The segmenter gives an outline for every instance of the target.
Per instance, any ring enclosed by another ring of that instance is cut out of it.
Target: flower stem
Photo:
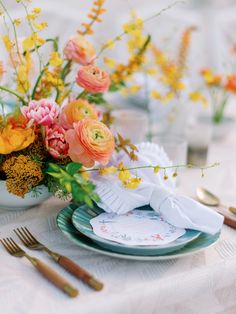
[[[14,91],[4,86],[0,86],[0,90],[6,91],[7,92],[17,97],[23,104],[24,105],[26,105],[26,103],[24,99],[21,95]]]
[[[85,90],[83,90],[76,98],[76,99],[85,98],[87,97],[85,96],[89,93]]]
[[[45,66],[40,73],[40,75],[39,75],[37,80],[35,84],[32,92],[31,99],[34,99],[36,91],[41,79],[49,64],[49,61]]]
[[[172,169],[187,168],[196,169],[200,169],[201,171],[209,169],[220,165],[216,162],[210,165],[204,166],[201,167],[190,164],[184,164],[168,166],[164,166],[154,165],[156,166],[151,165],[147,165],[143,166],[133,167],[122,169],[117,169],[117,171],[131,170],[146,169],[153,169],[157,167],[161,170]],[[89,172],[98,171],[104,168],[95,168],[91,169],[82,170],[79,172]]]

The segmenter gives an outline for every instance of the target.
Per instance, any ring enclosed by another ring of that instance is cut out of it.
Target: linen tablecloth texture
[[[91,290],[50,260],[47,256],[39,252],[30,252],[51,265],[80,289],[81,295],[76,299],[70,299],[44,280],[32,267],[26,259],[17,259],[7,254],[4,249],[0,246],[0,313],[9,314],[79,314],[111,314],[151,314],[155,313],[172,314],[236,314],[236,231],[224,225],[220,240],[216,245],[196,254],[182,259],[157,262],[144,262],[128,261],[111,258],[82,249],[67,240],[57,228],[55,220],[56,214],[65,204],[59,200],[51,199],[37,208],[19,212],[0,212],[0,237],[13,235],[12,230],[16,226],[27,225],[39,239],[53,249],[71,258],[103,280],[105,287],[102,292],[95,292]],[[211,146],[209,162],[218,161],[222,163],[220,167],[208,170],[204,178],[201,178],[200,171],[191,169],[184,171],[180,176],[180,185],[179,192],[194,197],[197,185],[205,186],[221,197],[227,204],[236,205],[235,191],[236,187],[236,155],[234,133],[223,143],[216,143]]]

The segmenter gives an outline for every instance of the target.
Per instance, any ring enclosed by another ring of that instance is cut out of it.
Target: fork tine
[[[12,246],[14,248],[15,252],[18,251],[22,250],[21,249],[14,240],[10,237],[11,238],[7,238],[9,242]]]
[[[23,243],[23,244],[27,246],[28,245],[30,244],[30,240],[29,242],[28,240],[25,236],[18,227],[17,229],[14,229],[15,234],[18,236]]]
[[[9,253],[11,254],[12,252],[10,248],[9,246],[8,248],[8,244],[5,239],[0,239],[0,241],[4,247],[8,252]]]
[[[15,253],[15,249],[13,245],[11,243],[9,239],[10,238],[7,238],[3,239],[3,240],[8,247],[8,249],[12,252],[10,253]]]
[[[34,242],[38,243],[38,241],[29,230],[27,227],[24,227],[24,230],[28,235]]]

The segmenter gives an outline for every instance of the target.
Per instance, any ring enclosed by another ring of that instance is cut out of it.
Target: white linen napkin
[[[121,215],[126,213],[138,207],[150,204],[150,205],[156,212],[161,213],[166,221],[175,226],[188,229],[193,229],[212,234],[214,234],[221,229],[223,222],[223,217],[209,208],[188,197],[178,195],[174,193],[175,184],[175,180],[171,175],[174,170],[167,169],[165,174],[169,177],[168,181],[163,179],[163,173],[154,173],[153,169],[138,169],[130,171],[135,175],[142,178],[142,182],[138,188],[134,190],[124,188],[115,175],[109,175],[103,176],[95,175],[92,179],[96,186],[96,191],[100,197],[101,202],[97,205],[109,213],[114,213]],[[132,161],[122,152],[118,154],[113,162],[115,166],[122,160],[124,165],[128,168],[146,165],[152,165],[167,166],[172,164],[163,149],[156,144],[150,143],[142,143],[137,145],[138,151],[138,161]]]

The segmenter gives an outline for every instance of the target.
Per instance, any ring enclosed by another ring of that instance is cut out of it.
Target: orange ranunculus
[[[87,91],[91,93],[103,93],[107,91],[108,91],[111,81],[109,74],[98,67],[94,65],[90,65],[84,66],[79,69],[77,73],[76,79],[76,83]]]
[[[62,110],[59,117],[60,122],[61,126],[65,129],[72,129],[73,127],[73,123],[78,122],[84,118],[91,118],[97,120],[98,116],[96,111],[94,107],[87,101],[82,99],[78,99],[67,104]]]
[[[66,59],[71,60],[82,65],[86,65],[91,63],[94,59],[96,57],[96,53],[94,48],[92,44],[83,36],[77,34],[70,38],[70,39],[67,43],[64,49],[64,54],[66,58]]]
[[[69,143],[69,150],[68,154],[73,161],[82,163],[86,167],[90,167],[94,166],[95,160],[103,165],[107,164],[114,150],[115,144],[113,135],[108,127],[103,123],[93,119],[86,118],[74,124],[74,129],[68,130],[65,137],[67,142]]]
[[[3,128],[0,132],[0,154],[7,154],[12,153],[12,152],[21,150],[27,147],[32,143],[34,142],[35,136],[33,129],[29,128],[27,128],[17,127],[15,128],[10,124]]]
[[[234,93],[236,93],[236,76],[235,74],[233,75],[228,76],[227,81],[225,85],[225,89],[226,89]]]

